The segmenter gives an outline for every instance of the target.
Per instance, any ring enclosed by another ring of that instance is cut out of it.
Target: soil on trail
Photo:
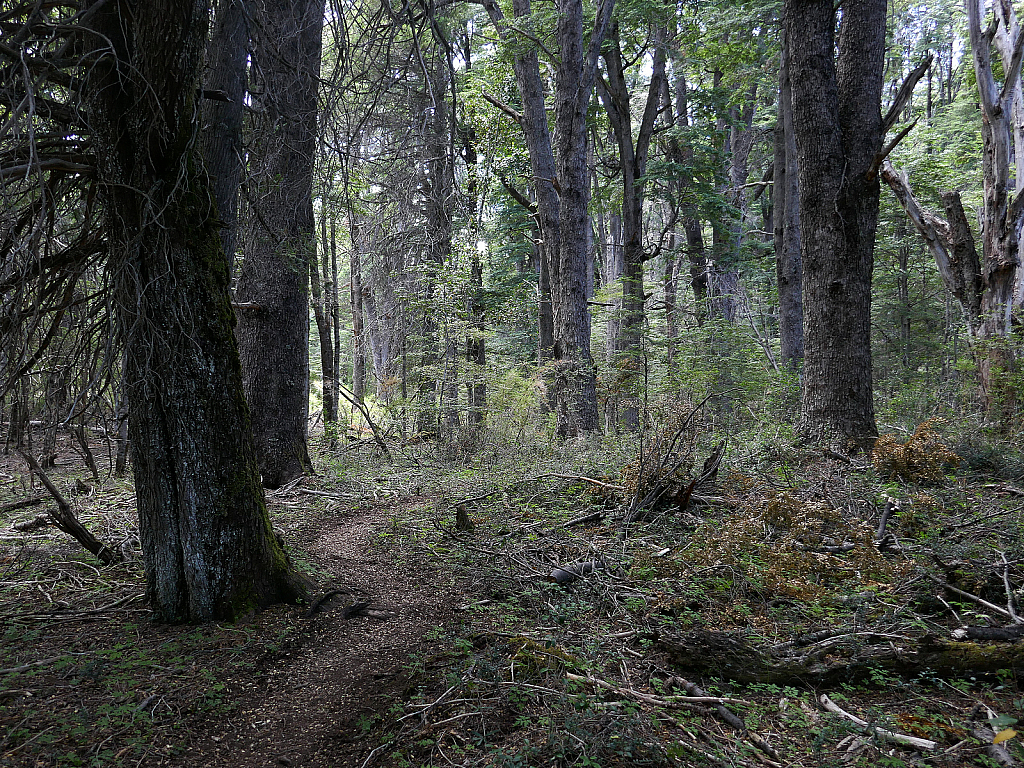
[[[320,518],[301,548],[337,593],[324,600],[309,621],[312,625],[251,679],[235,681],[230,688],[239,705],[236,711],[220,720],[208,721],[200,731],[193,730],[187,750],[171,763],[177,766],[214,766],[257,768],[264,766],[360,766],[377,745],[370,735],[413,684],[415,666],[425,660],[437,647],[438,628],[455,623],[457,595],[434,565],[373,546],[371,541],[392,519],[386,506]]]

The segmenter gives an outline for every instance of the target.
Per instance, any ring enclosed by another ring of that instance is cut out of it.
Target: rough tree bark
[[[110,46],[88,71],[85,83],[108,221],[109,261],[125,350],[125,391],[130,410],[131,449],[149,598],[158,619],[171,622],[233,619],[261,605],[298,599],[304,592],[303,582],[290,566],[271,528],[259,480],[248,409],[244,397],[228,287],[229,265],[222,247],[209,184],[198,153],[197,91],[209,17],[208,4],[162,1],[106,3],[96,0],[87,11],[91,40],[109,41]]]
[[[772,197],[774,244],[779,302],[780,357],[783,365],[797,371],[801,366],[804,354],[802,292],[801,288],[802,270],[800,251],[800,221],[799,214],[800,196],[796,145],[793,129],[792,93],[787,62],[785,34],[783,32],[780,59],[780,79],[775,137],[774,174]]]
[[[214,27],[207,48],[207,70],[204,88],[212,97],[203,101],[203,127],[202,150],[221,225],[220,233],[226,257],[232,262],[236,251],[238,201],[242,170],[242,129],[249,37],[249,20],[253,11],[249,0],[217,0]]]
[[[251,83],[256,124],[249,155],[252,179],[245,251],[236,288],[236,301],[250,307],[241,310],[237,329],[246,393],[252,413],[260,468],[265,486],[276,488],[307,472],[311,466],[307,446],[309,371],[308,348],[309,325],[308,304],[309,265],[315,252],[315,222],[312,203],[313,171],[317,130],[317,86],[319,75],[324,0],[263,0],[258,7]]]
[[[993,3],[993,23],[984,28],[987,4],[980,0],[968,0],[967,5],[972,52],[982,112],[984,210],[982,224],[982,278],[985,289],[981,299],[981,320],[975,335],[976,345],[982,353],[976,357],[986,413],[1002,422],[1015,406],[1015,388],[1006,385],[1006,378],[1016,371],[1015,353],[1009,341],[1016,283],[1019,278],[1021,260],[1019,235],[1024,213],[1024,113],[1020,75],[1024,38],[1009,0]],[[992,47],[998,50],[1004,70],[1002,87],[997,84],[993,70]],[[961,228],[951,216],[950,222],[954,235]],[[1014,195],[1010,190],[1010,178],[1015,178]],[[944,199],[948,215],[952,211]]]
[[[834,60],[836,7],[830,0],[787,0],[785,9],[788,61],[792,92],[794,134],[798,151],[805,356],[800,429],[807,439],[838,445],[842,449],[871,446],[877,434],[873,403],[870,334],[871,281],[879,201],[876,159],[881,155],[883,133],[880,106],[885,44],[885,0],[850,0],[844,4],[838,43],[838,61]]]

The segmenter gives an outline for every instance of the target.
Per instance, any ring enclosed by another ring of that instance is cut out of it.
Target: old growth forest
[[[1024,766],[1024,368],[1024,36],[1013,0],[676,0],[0,0],[0,765],[362,768]]]

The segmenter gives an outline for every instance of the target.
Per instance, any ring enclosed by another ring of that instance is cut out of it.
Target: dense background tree
[[[313,209],[313,177],[317,139],[317,97],[325,0],[268,0],[257,5],[250,84],[255,116],[248,157],[246,229],[235,294],[239,309],[237,332],[247,399],[251,409],[261,475],[265,486],[275,488],[305,473],[310,467],[306,437],[309,407],[309,270],[315,254],[316,230]]]
[[[224,0],[200,29],[198,11],[179,9],[162,21],[185,56],[166,73],[146,51],[159,20],[148,11],[125,23],[106,5],[89,6],[89,23],[110,30],[115,49],[83,44],[75,6],[11,7],[4,28],[0,178],[3,182],[1,352],[8,439],[47,460],[65,429],[97,476],[103,469],[89,450],[88,429],[101,423],[116,435],[128,404],[133,463],[155,598],[168,619],[231,615],[235,575],[260,567],[268,576],[239,606],[297,595],[299,587],[269,536],[250,454],[250,411],[261,425],[263,482],[277,486],[307,470],[306,429],[322,415],[336,450],[368,429],[381,453],[397,438],[426,441],[447,458],[466,458],[511,435],[549,438],[594,432],[602,406],[609,430],[635,425],[644,439],[666,413],[714,393],[714,417],[730,422],[776,408],[779,440],[802,433],[836,448],[872,441],[876,409],[884,421],[984,411],[988,423],[1012,430],[1017,416],[1017,186],[1018,32],[1010,9],[1001,5],[986,27],[980,5],[966,21],[946,7],[922,8],[858,0],[837,18],[829,4],[792,0],[782,36],[778,8],[740,0],[711,7],[564,3],[552,9],[533,5],[346,5],[249,4]],[[247,355],[249,412],[238,398],[227,293],[233,217],[241,230],[235,299]],[[253,556],[224,575],[204,517],[230,503],[239,510],[220,523]],[[890,199],[877,212],[880,173],[937,232],[922,246]],[[238,96],[238,70],[249,62],[251,94]],[[799,354],[801,270],[806,359]],[[801,421],[793,424],[798,394],[797,372],[803,374]],[[973,29],[972,60],[956,53]],[[887,153],[915,185],[883,166]],[[117,80],[114,62],[142,74]],[[280,321],[249,333],[273,309]],[[987,218],[980,229],[967,213],[974,206]],[[970,382],[989,382],[979,404]],[[615,352],[628,350],[629,381]],[[310,345],[309,303],[318,327]],[[250,121],[240,140],[238,114]]]

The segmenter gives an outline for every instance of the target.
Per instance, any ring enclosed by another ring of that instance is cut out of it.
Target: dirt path
[[[455,622],[455,595],[448,578],[432,564],[398,556],[371,545],[371,538],[390,523],[391,516],[385,507],[324,518],[305,547],[307,556],[332,575],[331,583],[350,591],[326,600],[303,638],[250,679],[230,686],[241,705],[229,718],[209,722],[209,727],[194,735],[191,746],[174,765],[260,768],[264,766],[361,766],[377,742],[368,738],[382,720],[398,717],[390,710],[411,684],[410,663],[421,662],[438,647],[435,628]],[[344,614],[352,602],[372,600],[365,612],[346,618]]]

